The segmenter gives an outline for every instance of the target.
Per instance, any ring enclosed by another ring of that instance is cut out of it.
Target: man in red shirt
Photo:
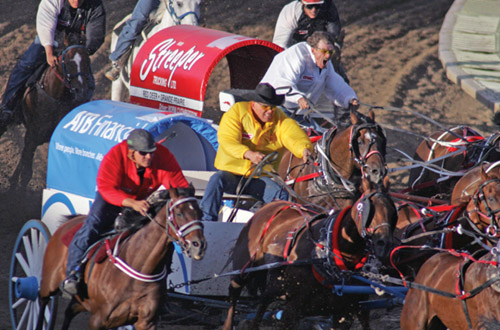
[[[155,143],[153,136],[147,131],[143,129],[135,129],[129,135],[128,139],[116,145],[106,154],[101,163],[97,177],[97,189],[96,196],[89,213],[82,227],[75,235],[68,249],[67,277],[61,285],[61,289],[72,295],[77,294],[77,286],[83,271],[81,263],[87,249],[99,239],[101,234],[112,228],[115,218],[123,207],[129,207],[145,216],[149,208],[149,204],[145,199],[162,185],[168,189],[169,187],[186,188],[188,184],[174,156],[166,147]]]

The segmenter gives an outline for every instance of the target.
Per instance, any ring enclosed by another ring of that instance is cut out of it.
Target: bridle
[[[385,135],[382,129],[378,124],[374,123],[363,123],[361,124],[352,125],[350,130],[349,147],[353,159],[360,167],[363,177],[366,175],[364,171],[367,167],[366,163],[369,158],[375,155],[379,156],[385,165],[385,148],[386,140]],[[363,154],[360,153],[359,144],[357,138],[361,135],[360,131],[364,129],[368,130],[369,143]],[[378,140],[379,135],[383,140],[381,145],[379,145]],[[375,150],[371,150],[373,146],[377,146]]]
[[[64,85],[69,91],[72,95],[76,94],[76,88],[70,86],[72,80],[81,76],[88,81],[92,80],[92,72],[85,72],[79,71],[75,73],[69,73],[67,69],[67,60],[66,56],[69,50],[76,48],[81,48],[87,51],[85,46],[81,45],[73,45],[66,48],[63,52],[60,57],[60,61],[61,65],[62,75],[58,72],[57,68],[54,68],[53,71],[56,76]],[[41,87],[43,88],[43,84]]]
[[[189,246],[191,243],[185,239],[188,234],[196,230],[203,230],[204,226],[201,220],[192,220],[181,226],[179,226],[176,216],[175,212],[175,208],[185,203],[192,202],[197,202],[197,199],[194,197],[185,197],[187,198],[182,198],[175,201],[171,200],[167,202],[168,204],[165,221],[165,226],[159,223],[154,219],[151,220],[166,230],[167,236],[173,241],[180,245],[184,253],[189,256]]]
[[[172,2],[175,0],[169,0],[167,4],[166,3],[166,8],[173,21],[174,21],[175,25],[180,25],[182,21],[186,16],[190,15],[194,15],[195,19],[196,17],[196,22],[198,23],[200,19],[198,14],[194,11],[189,11],[185,12],[179,16],[176,12]]]
[[[377,230],[383,227],[391,227],[390,223],[386,222],[379,224],[373,228],[370,228],[370,226],[374,216],[371,198],[379,195],[383,196],[383,193],[375,191],[367,195],[363,194],[362,196],[356,205],[356,214],[355,221],[357,224],[360,219],[361,221],[360,225],[361,229],[361,236],[364,238],[369,238],[374,235]]]
[[[500,183],[500,178],[495,178],[486,181],[482,183],[473,197],[474,210],[467,211],[468,218],[470,219],[471,213],[475,212],[478,216],[479,223],[483,221],[480,219],[485,218],[489,220],[489,224],[485,231],[488,236],[493,237],[498,237],[499,232],[498,223],[500,216],[497,214],[500,213],[500,208],[493,210],[489,206],[484,193],[484,188],[491,183]],[[485,213],[480,210],[480,204],[484,205]]]

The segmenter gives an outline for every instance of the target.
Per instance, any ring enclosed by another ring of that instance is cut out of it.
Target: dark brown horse
[[[85,310],[90,312],[89,329],[108,329],[132,323],[136,329],[154,329],[158,309],[165,294],[165,274],[173,247],[172,243],[177,241],[186,255],[196,260],[203,258],[206,245],[201,222],[201,211],[193,194],[195,189],[179,190],[171,188],[169,191],[170,199],[150,222],[133,234],[119,241],[119,251],[103,263],[87,262],[84,275],[84,284],[80,289],[78,295],[74,296],[66,309],[63,329],[68,329],[72,318],[78,313]],[[67,254],[68,248],[63,242],[65,235],[85,220],[85,216],[78,216],[60,226],[50,239],[45,253],[39,294],[42,302],[41,308],[42,312],[50,296],[58,293],[60,284],[65,277]],[[44,313],[40,312],[39,329],[41,329]],[[120,269],[132,268],[127,274]],[[129,273],[135,273],[134,279]]]
[[[426,286],[422,288],[415,288],[408,290],[401,316],[401,330],[434,329],[451,329],[456,330],[485,329],[483,322],[500,324],[500,274],[498,248],[495,252],[488,252],[480,258],[463,254],[438,253],[424,263],[414,282]],[[438,290],[437,292],[431,292],[425,289],[430,288]]]
[[[22,120],[26,129],[24,140],[24,146],[19,163],[10,180],[11,189],[25,188],[31,179],[32,175],[32,162],[35,151],[38,146],[49,141],[52,134],[59,121],[73,108],[91,99],[94,89],[94,80],[91,68],[91,61],[86,47],[80,44],[81,40],[69,36],[66,40],[69,46],[63,50],[59,57],[59,64],[54,67],[47,67],[36,81],[32,82],[26,90],[22,102],[23,116]]]
[[[434,167],[434,171],[424,167],[415,167],[410,171],[409,184],[409,188],[413,193],[423,196],[432,196],[438,194],[449,195],[454,185],[460,177],[461,172],[476,166],[485,161],[494,161],[500,159],[499,141],[500,136],[498,133],[486,138],[470,128],[463,126],[459,126],[446,131],[439,131],[435,132],[417,147],[414,157],[416,161],[424,162],[428,165]],[[453,172],[458,175],[451,175],[446,171]]]
[[[359,295],[336,296],[332,291],[331,286],[342,281],[343,270],[355,270],[365,266],[375,266],[379,263],[378,259],[387,259],[392,245],[392,235],[397,216],[395,206],[387,193],[388,179],[384,180],[384,191],[379,191],[365,178],[362,185],[362,196],[354,205],[332,215],[319,214],[298,204],[281,201],[276,201],[266,205],[257,211],[241,232],[233,250],[232,261],[234,269],[244,270],[264,265],[280,265],[263,271],[244,273],[233,276],[229,290],[230,306],[224,329],[232,329],[236,304],[244,285],[252,293],[259,291],[259,307],[251,328],[257,329],[267,307],[272,301],[283,301],[283,316],[277,326],[284,329],[296,329],[301,318],[310,315],[321,315],[332,316],[337,328],[349,328],[355,315],[359,315],[365,329],[369,328],[368,313],[359,313]]]
[[[455,230],[446,231],[447,229],[462,228],[480,237],[483,242],[490,245],[497,240],[500,234],[499,226],[500,212],[500,175],[497,170],[486,173],[486,166],[480,166],[473,170],[481,178],[477,181],[474,176],[474,191],[470,193],[469,198],[462,198],[460,204],[433,206],[428,207],[411,205],[407,204],[399,208],[398,217],[395,233],[396,239],[400,241],[407,241],[403,245],[394,250],[392,257],[396,268],[400,269],[404,275],[413,278],[421,265],[428,257],[436,252],[431,248],[465,249],[472,252],[480,247],[473,239],[473,235],[459,234]],[[465,176],[457,182],[457,189],[470,189],[469,176]],[[422,246],[428,246],[432,249],[421,249]]]
[[[286,151],[280,163],[279,170],[280,176],[289,183],[302,200],[321,206],[329,210],[333,208],[339,210],[353,203],[358,196],[358,188],[363,177],[374,183],[381,183],[387,173],[385,160],[386,148],[386,137],[382,129],[375,121],[375,113],[371,110],[368,117],[358,112],[351,112],[351,126],[343,129],[333,128],[326,132],[321,139],[315,143],[314,162],[304,164],[303,160],[293,156],[290,152]]]

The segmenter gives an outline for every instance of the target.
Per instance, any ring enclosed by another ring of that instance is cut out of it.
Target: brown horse
[[[483,322],[500,324],[500,276],[498,250],[489,252],[477,260],[465,254],[438,253],[424,263],[417,276],[415,282],[424,286],[410,289],[407,294],[401,316],[401,330],[431,329],[451,329],[456,330],[485,329]],[[426,288],[436,289],[438,292],[432,292]],[[472,264],[467,262],[472,260]]]
[[[64,49],[59,57],[59,64],[54,67],[47,67],[41,74],[39,79],[28,84],[22,102],[23,116],[22,120],[26,129],[24,140],[24,146],[20,161],[10,180],[11,189],[25,188],[31,179],[32,175],[32,162],[35,151],[38,146],[49,141],[52,134],[59,121],[71,110],[75,107],[90,100],[94,90],[94,81],[89,54],[85,46],[81,45],[82,40],[69,36],[65,39],[68,47]]]
[[[73,297],[66,310],[63,329],[68,329],[72,318],[80,312],[85,310],[90,312],[89,329],[106,329],[132,323],[136,329],[154,329],[158,309],[164,296],[166,268],[173,248],[172,243],[177,241],[186,255],[196,260],[203,258],[206,245],[201,222],[201,211],[196,200],[193,196],[194,189],[190,189],[169,189],[170,199],[147,224],[128,237],[119,240],[119,251],[109,258],[110,262],[94,263],[91,259],[85,267],[84,282],[77,295]],[[45,308],[50,296],[58,293],[60,284],[65,278],[67,247],[63,242],[64,236],[85,220],[85,216],[78,216],[60,226],[48,243],[44,260],[39,294],[41,299],[41,312]],[[42,328],[43,311],[39,316],[38,330]],[[126,273],[120,269],[132,269]],[[108,249],[108,255],[112,252]]]
[[[496,133],[489,137],[485,138],[470,128],[463,126],[458,126],[445,131],[439,131],[435,132],[418,146],[415,153],[414,158],[417,162],[426,162],[429,166],[434,168],[434,170],[422,166],[411,168],[409,180],[409,189],[415,194],[423,196],[433,196],[437,194],[449,195],[453,186],[461,176],[460,174],[468,169],[478,165],[484,161],[494,161],[500,159],[499,140],[500,134]],[[446,172],[454,172],[455,176]]]
[[[392,246],[392,235],[397,216],[395,206],[387,193],[388,179],[384,180],[383,191],[379,191],[365,178],[362,185],[362,197],[353,205],[331,215],[318,213],[301,205],[282,201],[276,201],[266,205],[257,211],[241,232],[233,250],[232,258],[233,268],[243,270],[239,275],[233,276],[229,290],[230,304],[228,315],[223,328],[227,330],[232,329],[236,303],[245,284],[251,294],[260,291],[258,311],[251,328],[257,329],[267,307],[272,301],[284,301],[283,316],[277,326],[286,329],[296,329],[301,318],[308,315],[331,315],[338,328],[349,328],[355,315],[359,317],[365,329],[369,328],[368,312],[361,313],[358,304],[362,296],[356,295],[335,296],[332,292],[331,285],[342,283],[344,270],[354,270],[364,267],[378,267],[381,259],[386,259]],[[245,269],[250,269],[263,265],[281,266],[262,271],[243,273]]]
[[[496,171],[486,172],[486,166],[480,166],[471,171],[477,172],[475,176],[479,175],[479,180],[474,179],[474,190],[468,198],[462,198],[461,203],[456,205],[445,205],[425,207],[417,207],[407,204],[399,208],[398,217],[395,233],[396,239],[400,241],[406,240],[409,247],[401,246],[394,250],[392,257],[397,269],[401,269],[404,275],[413,278],[421,265],[428,257],[437,251],[430,249],[420,249],[421,245],[433,248],[464,249],[475,252],[479,247],[471,235],[459,234],[456,230],[444,232],[448,229],[458,228],[458,226],[478,236],[487,244],[491,244],[497,240],[500,234],[499,228],[500,210],[500,174]],[[457,184],[457,189],[470,189],[469,176],[464,176]]]
[[[283,156],[279,168],[279,173],[282,178],[292,185],[293,190],[297,193],[301,200],[321,206],[328,210],[334,208],[339,210],[353,203],[358,196],[358,190],[363,176],[373,183],[381,183],[387,173],[385,160],[386,148],[386,137],[382,129],[375,121],[374,111],[370,110],[369,117],[365,116],[358,112],[351,112],[351,126],[343,129],[333,128],[326,132],[321,139],[315,143],[314,163],[305,163],[300,159],[293,156],[290,152],[286,151]]]
[[[478,166],[473,168],[467,171],[457,182],[453,188],[451,198],[451,203],[454,204],[468,203],[475,193],[479,187],[484,181],[481,174],[483,171],[489,175],[490,179],[496,178],[500,178],[500,162],[491,163],[485,162]]]

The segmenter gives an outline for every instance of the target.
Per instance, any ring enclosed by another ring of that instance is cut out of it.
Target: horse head
[[[374,111],[370,108],[369,117],[365,116],[355,111],[351,111],[351,120],[353,124],[350,128],[350,133],[349,150],[353,159],[362,172],[362,177],[367,179],[371,182],[378,184],[382,182],[387,173],[387,169],[385,159],[387,139],[383,130],[375,121]]]
[[[379,260],[383,261],[387,259],[393,246],[393,234],[397,220],[397,210],[395,205],[388,193],[389,189],[389,180],[387,176],[381,185],[375,185],[367,179],[363,178],[361,187],[362,195],[354,205],[351,210],[351,216],[354,220],[359,234],[368,241],[372,251]]]
[[[500,236],[499,228],[500,224],[500,173],[497,171],[486,172],[483,166],[480,166],[481,179],[482,181],[480,185],[467,205],[467,216],[479,230],[490,237],[497,238]]]
[[[161,22],[162,26],[166,24],[166,26],[177,25],[183,24],[186,25],[198,25],[200,18],[200,8],[201,0],[169,0],[165,3],[166,11]]]
[[[165,220],[168,234],[182,249],[183,253],[187,256],[196,260],[201,260],[204,256],[207,245],[203,232],[203,225],[201,221],[202,213],[199,207],[197,200],[194,196],[194,188],[191,184],[188,188],[172,188],[168,189],[170,198],[165,208],[166,214],[160,211],[154,219],[159,222]]]
[[[95,87],[91,67],[91,61],[86,47],[81,45],[71,45],[64,50],[61,55],[58,67],[58,72],[61,74],[62,80],[69,93],[70,98],[73,103],[80,104],[89,101],[93,94]]]

